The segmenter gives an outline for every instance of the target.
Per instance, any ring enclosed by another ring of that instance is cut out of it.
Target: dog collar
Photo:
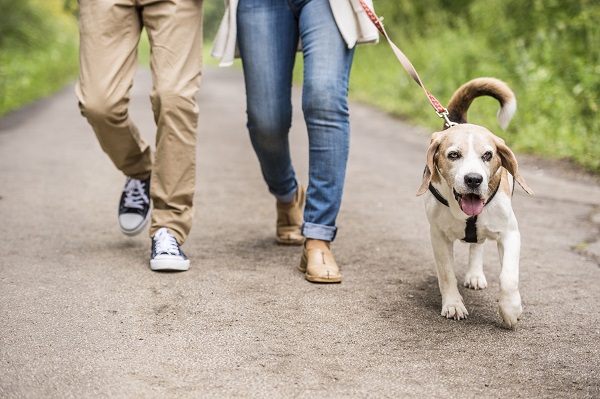
[[[472,243],[478,243],[477,234],[477,226],[476,228],[477,215],[469,217],[466,221],[465,232],[465,237],[461,241]],[[429,186],[429,190],[437,200],[445,206],[449,207],[449,203],[434,186],[430,182]],[[495,189],[484,205],[485,207],[493,199],[497,192],[500,186],[501,178]]]

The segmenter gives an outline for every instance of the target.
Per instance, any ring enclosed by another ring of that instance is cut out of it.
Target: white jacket
[[[348,48],[353,48],[356,44],[371,43],[377,43],[379,38],[379,33],[364,11],[358,0],[329,0],[333,15],[339,30],[342,36],[347,44]],[[211,56],[221,60],[219,66],[229,66],[233,64],[234,58],[239,57],[237,46],[237,33],[236,16],[238,0],[225,0],[226,4],[226,9],[224,15],[217,32],[213,45]],[[372,0],[364,0],[367,5],[372,8]]]

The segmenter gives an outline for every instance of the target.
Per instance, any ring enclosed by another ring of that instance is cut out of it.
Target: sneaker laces
[[[160,228],[154,236],[155,244],[155,248],[156,254],[165,254],[181,256],[178,244],[174,236],[169,233],[167,229],[163,227],[164,228]]]
[[[144,209],[144,205],[148,205],[150,201],[148,197],[145,192],[145,183],[137,179],[129,178],[123,190],[125,193],[124,206],[128,208]]]

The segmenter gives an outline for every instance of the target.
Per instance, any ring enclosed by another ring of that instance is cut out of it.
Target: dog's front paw
[[[518,291],[511,294],[501,294],[499,302],[499,312],[506,326],[511,329],[515,328],[519,318],[523,311],[521,302],[521,298]]]
[[[447,304],[443,304],[441,315],[449,319],[459,320],[467,318],[468,312],[462,301],[462,298],[458,298],[460,299]]]
[[[468,272],[465,277],[464,286],[476,290],[481,290],[487,288],[487,282],[486,278],[484,274],[480,274]]]

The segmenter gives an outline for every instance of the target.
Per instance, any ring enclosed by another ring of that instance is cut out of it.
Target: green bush
[[[34,100],[52,93],[61,88],[75,77],[78,69],[77,46],[78,41],[77,22],[73,15],[65,10],[63,0],[0,0],[0,115]]]
[[[494,76],[507,82],[516,93],[519,107],[516,117],[507,131],[499,133],[517,150],[552,157],[571,159],[600,174],[600,24],[600,2],[589,0],[573,0],[566,2],[555,0],[506,0],[462,1],[459,6],[437,0],[425,0],[421,2],[375,2],[377,15],[384,18],[385,28],[396,43],[412,61],[428,89],[443,103],[447,103],[453,91],[466,81],[481,76]],[[384,41],[377,46],[365,46],[358,49],[351,84],[351,93],[356,98],[376,104],[388,111],[433,129],[440,129],[441,124],[421,90],[406,73]],[[475,102],[469,113],[469,121],[488,126],[498,133],[495,115],[497,104],[483,99]]]
[[[48,20],[44,18],[44,14],[42,10],[33,6],[27,1],[0,0],[0,48],[40,48],[45,46],[49,42],[46,33],[50,28]]]
[[[469,79],[482,76],[494,76],[507,82],[516,93],[519,106],[515,119],[507,131],[500,133],[515,150],[546,156],[571,159],[600,174],[600,3],[595,0],[571,0],[567,2],[556,0],[464,0],[460,4],[438,0],[424,0],[419,2],[375,1],[377,14],[383,17],[386,28],[392,38],[413,62],[428,89],[443,103],[447,102],[454,90]],[[77,76],[77,40],[76,0],[0,0],[0,114],[57,90]],[[430,129],[439,129],[442,121],[436,117],[421,90],[403,70],[383,39],[379,46],[363,46],[357,50],[351,81],[351,97],[377,105],[390,113],[407,118]],[[474,104],[469,113],[469,121],[487,126],[498,133],[495,115],[498,106],[488,99],[481,99]],[[223,1],[205,2],[205,38],[211,41],[222,15]],[[148,42],[142,42],[142,55],[147,58]]]

